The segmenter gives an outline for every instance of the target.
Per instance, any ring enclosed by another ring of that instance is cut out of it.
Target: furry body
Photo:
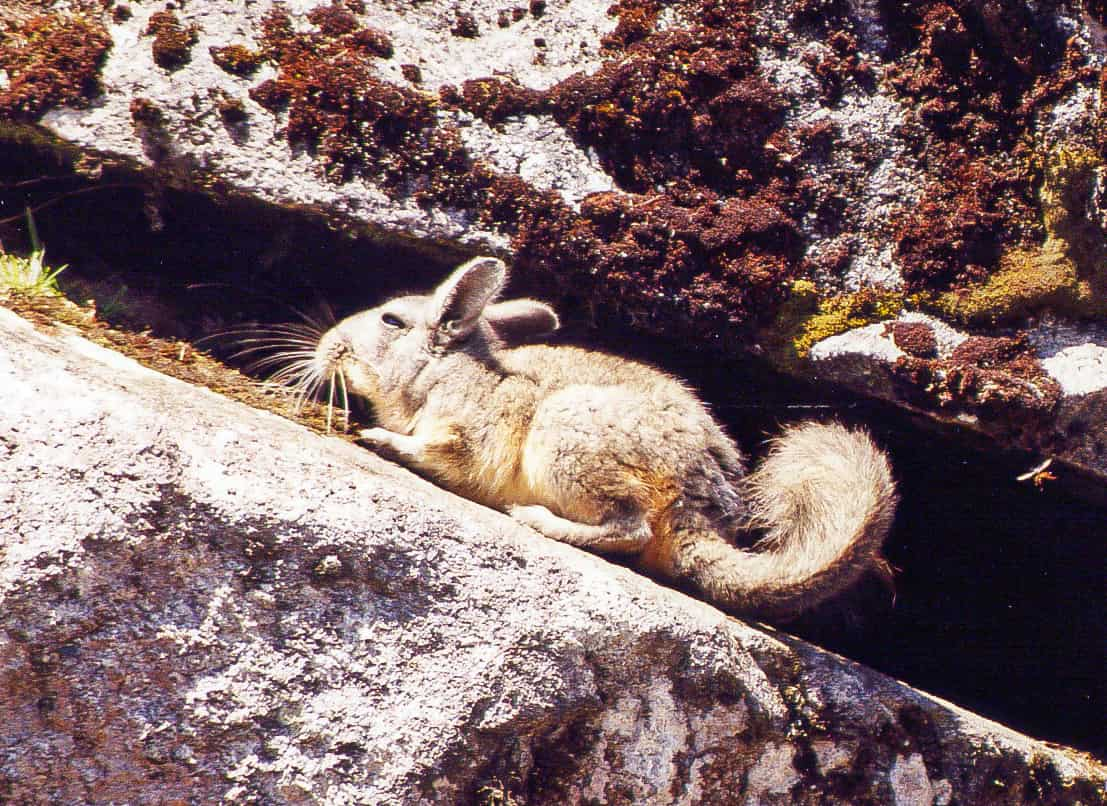
[[[315,359],[319,376],[340,377],[350,391],[371,401],[381,426],[361,432],[366,442],[455,492],[504,511],[548,537],[602,553],[623,555],[647,573],[688,582],[729,612],[778,619],[791,617],[842,590],[871,568],[881,566],[880,548],[891,522],[897,497],[886,459],[866,435],[835,425],[805,424],[785,431],[757,472],[747,477],[741,453],[699,400],[675,378],[645,365],[602,353],[564,346],[504,346],[514,335],[542,335],[557,327],[557,317],[546,305],[528,300],[493,303],[507,277],[502,262],[477,258],[458,269],[430,296],[400,298],[340,322],[319,341]],[[750,531],[764,537],[754,551],[734,545]]]

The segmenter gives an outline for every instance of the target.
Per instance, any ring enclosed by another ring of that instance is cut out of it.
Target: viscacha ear
[[[479,257],[470,260],[460,266],[434,291],[430,304],[428,323],[436,335],[435,341],[444,344],[465,337],[472,331],[486,307],[499,294],[506,282],[508,270],[501,260],[491,257]]]
[[[546,336],[555,331],[560,324],[557,314],[549,305],[535,300],[522,298],[489,305],[485,308],[484,315],[498,337],[508,345],[532,340]]]

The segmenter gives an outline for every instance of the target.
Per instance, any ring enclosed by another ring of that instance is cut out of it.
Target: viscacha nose
[[[327,331],[320,340],[315,351],[315,361],[318,368],[325,376],[332,373],[342,360],[350,351],[350,343],[348,338],[337,326]]]

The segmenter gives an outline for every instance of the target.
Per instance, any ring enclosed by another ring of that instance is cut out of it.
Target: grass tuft
[[[60,296],[61,292],[58,286],[58,277],[67,267],[50,268],[45,261],[45,250],[39,239],[32,215],[28,209],[27,214],[28,227],[33,249],[28,257],[24,257],[0,252],[0,291],[13,291],[35,296]]]

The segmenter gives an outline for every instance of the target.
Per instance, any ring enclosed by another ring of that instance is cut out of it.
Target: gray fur
[[[592,550],[628,556],[645,572],[689,582],[728,612],[784,619],[815,605],[854,582],[865,570],[884,568],[879,551],[895,510],[896,494],[886,459],[866,435],[832,424],[807,423],[784,432],[757,473],[746,477],[742,455],[702,404],[681,382],[654,368],[606,354],[570,347],[507,345],[546,334],[558,326],[556,313],[541,302],[520,299],[494,303],[506,280],[506,267],[494,258],[477,258],[459,267],[431,295],[401,297],[343,320],[322,337],[315,351],[315,378],[335,378],[372,404],[380,426],[362,432],[363,441],[456,492],[503,511],[549,537]],[[734,540],[749,531],[765,536],[753,552],[735,547]]]

